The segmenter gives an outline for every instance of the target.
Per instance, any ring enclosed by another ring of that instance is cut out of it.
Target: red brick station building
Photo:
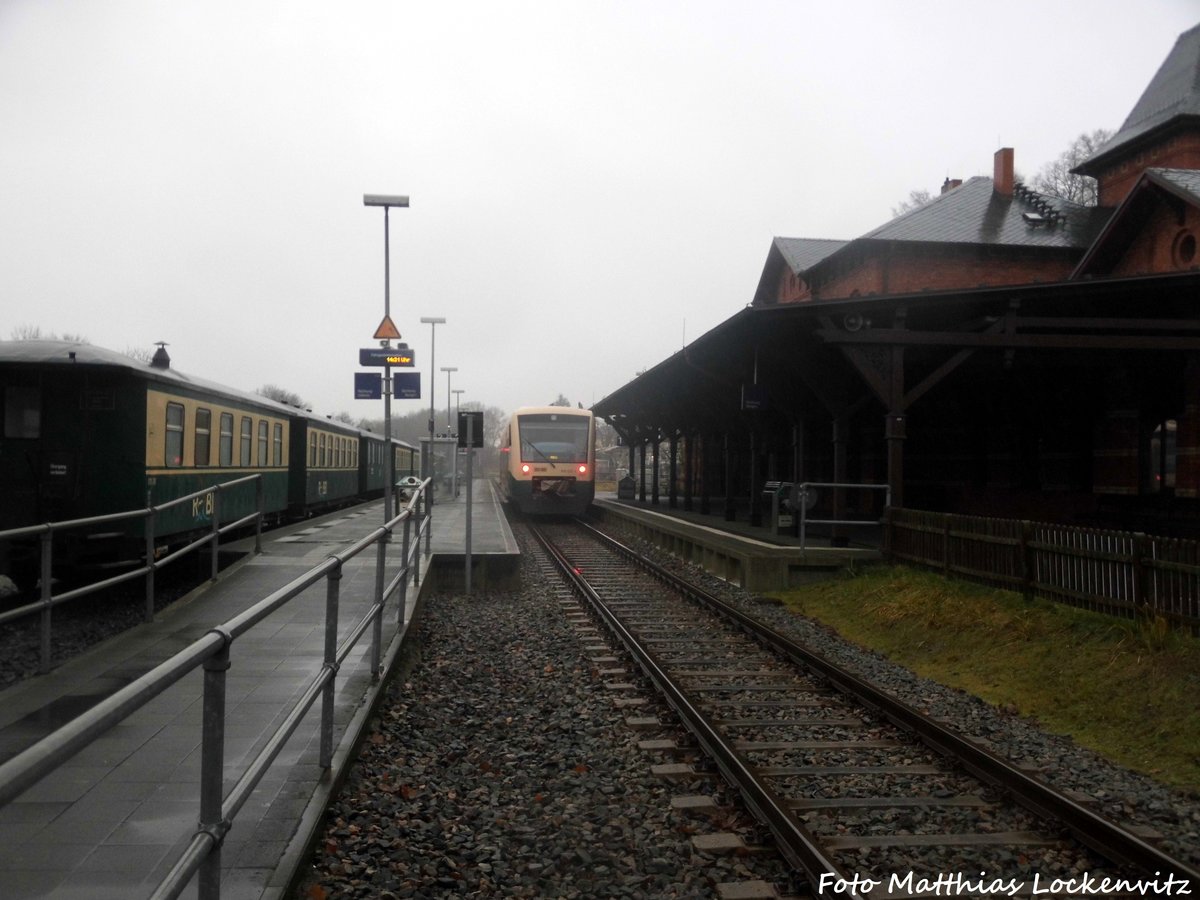
[[[947,181],[938,197],[851,241],[774,238],[750,305],[596,404],[593,411],[614,425],[629,449],[631,469],[659,469],[661,480],[642,478],[641,496],[711,512],[762,519],[762,484],[771,481],[887,484],[892,507],[1091,525],[1195,537],[1200,530],[1200,28],[1184,32],[1117,134],[1074,171],[1097,180],[1098,206],[1083,206],[1036,193],[1014,180],[1014,150],[996,152],[992,176]]]

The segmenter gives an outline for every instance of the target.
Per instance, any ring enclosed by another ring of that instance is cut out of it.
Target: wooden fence
[[[1027,597],[1039,596],[1085,608],[1123,616],[1160,615],[1177,624],[1200,630],[1200,542],[1129,533],[1016,520],[997,519],[900,509],[889,510],[885,520],[885,538],[891,557],[938,569],[945,573],[1020,592]]]

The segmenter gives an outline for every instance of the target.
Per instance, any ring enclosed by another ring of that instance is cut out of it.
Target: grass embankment
[[[1165,783],[1200,793],[1200,640],[1164,628],[1163,623],[1125,621],[1041,600],[1025,602],[1019,594],[943,578],[932,573],[897,567],[878,568],[771,596],[783,599],[789,608],[827,624],[853,642],[871,648],[923,676],[969,692],[997,706],[1037,720],[1048,731],[1070,735],[1079,744]]]

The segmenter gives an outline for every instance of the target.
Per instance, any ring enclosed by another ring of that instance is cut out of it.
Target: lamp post
[[[420,317],[420,323],[431,325],[430,374],[429,382],[430,402],[430,413],[428,422],[429,442],[428,462],[422,459],[423,476],[431,480],[428,500],[431,507],[433,502],[434,450],[435,407],[434,402],[434,378],[433,374],[435,363],[435,340],[436,324],[446,324],[446,319],[442,317]]]
[[[441,370],[447,373],[447,435],[451,434],[453,430],[450,420],[451,414],[451,396],[452,392],[450,388],[451,380],[451,373],[457,371],[457,367],[442,367]]]
[[[465,392],[465,389],[455,389],[451,392],[455,395],[455,425],[457,426],[458,415],[461,408],[461,394]]]
[[[393,511],[392,505],[395,482],[395,453],[391,441],[391,408],[392,380],[389,366],[385,365],[383,390],[385,405],[386,483],[384,495],[384,519],[386,523],[392,519]],[[390,253],[389,212],[392,207],[406,208],[410,206],[408,196],[394,195],[363,194],[364,206],[385,208],[385,321],[390,321]],[[384,346],[390,346],[390,341],[385,339]]]

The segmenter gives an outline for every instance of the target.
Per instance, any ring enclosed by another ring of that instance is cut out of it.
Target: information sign
[[[395,348],[360,348],[360,365],[367,366],[374,366],[413,367],[415,360],[414,351],[406,346]]]
[[[380,399],[382,395],[382,376],[377,373],[355,373],[355,399]]]
[[[394,396],[399,399],[420,399],[420,373],[414,372],[396,373],[392,376]]]
[[[463,448],[470,447],[483,448],[483,411],[458,411],[458,447]],[[471,441],[468,445],[468,432],[471,436]]]

